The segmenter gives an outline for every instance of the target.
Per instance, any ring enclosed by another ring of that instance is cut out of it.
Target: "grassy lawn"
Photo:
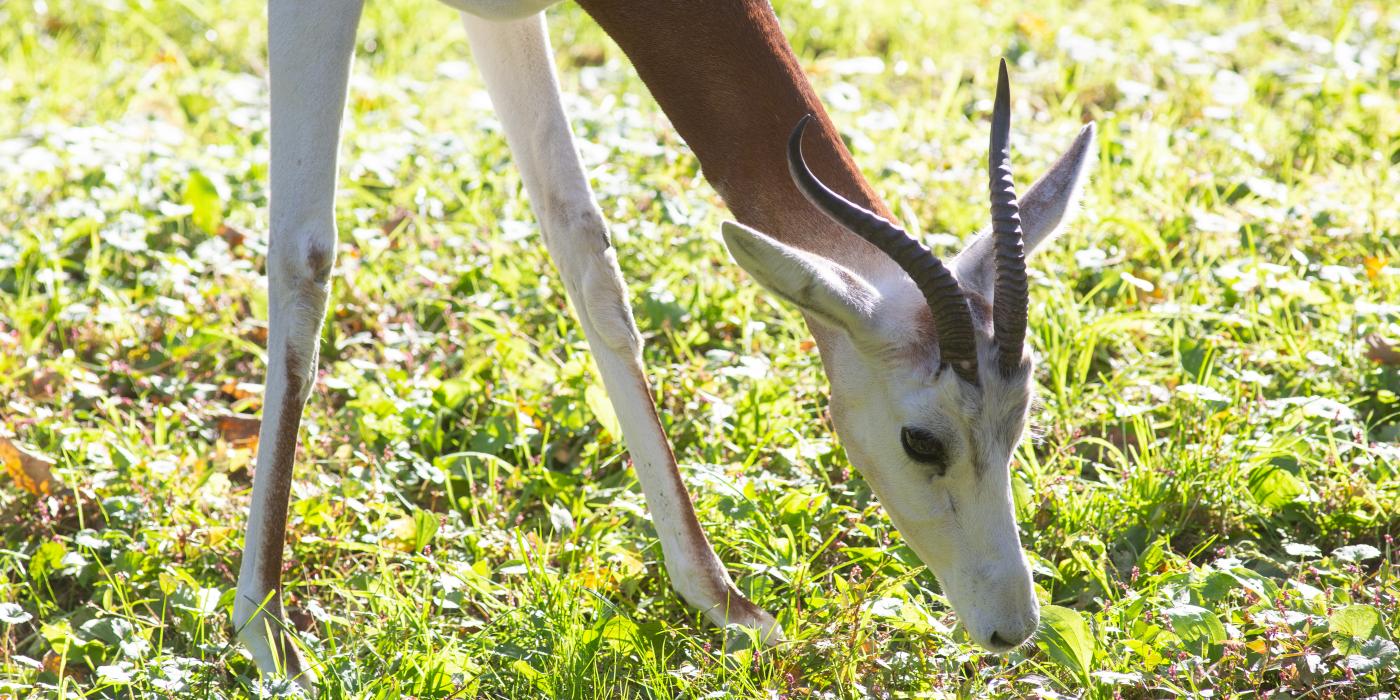
[[[871,182],[908,226],[948,255],[985,222],[985,141],[996,57],[1010,56],[1018,108],[1012,151],[1024,180],[1041,170],[1089,118],[1099,121],[1102,152],[1079,219],[1032,266],[1031,324],[1043,404],[1012,468],[1018,512],[1045,611],[1037,642],[1001,658],[973,647],[938,590],[845,457],[826,416],[826,379],[800,316],[764,292],[731,261],[718,238],[726,210],[621,54],[575,5],[554,9],[550,24],[576,133],[628,277],[662,414],[706,528],[741,589],[780,618],[792,641],[772,650],[706,625],[671,592],[652,525],[585,344],[540,242],[523,189],[453,13],[437,2],[373,0],[362,23],[342,158],[339,259],[291,507],[287,600],[330,698],[1394,697],[1400,673],[1400,349],[1400,8],[1383,0],[1029,3],[785,1],[777,6],[800,57]],[[0,458],[10,472],[54,468],[50,494],[0,476],[0,697],[242,697],[263,689],[229,624],[265,363],[267,120],[264,6],[256,1],[0,2]]]

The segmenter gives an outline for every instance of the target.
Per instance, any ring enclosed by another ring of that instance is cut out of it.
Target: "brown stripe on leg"
[[[279,419],[275,429],[268,495],[269,508],[265,511],[263,548],[257,555],[256,580],[261,590],[275,591],[266,605],[267,620],[279,659],[289,677],[295,677],[304,671],[300,653],[286,631],[282,602],[283,589],[281,580],[292,477],[294,471],[300,423],[309,387],[307,367],[298,368],[294,352],[289,352],[284,368],[287,375],[287,387],[283,395]]]

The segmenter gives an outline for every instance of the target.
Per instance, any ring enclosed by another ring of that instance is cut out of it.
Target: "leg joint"
[[[333,222],[318,224],[308,224],[285,229],[274,227],[269,248],[268,274],[270,283],[275,284],[282,283],[296,293],[302,294],[315,290],[324,290],[329,280],[335,260],[337,233]]]

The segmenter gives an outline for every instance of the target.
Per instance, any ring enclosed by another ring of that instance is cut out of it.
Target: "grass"
[[[1012,57],[1019,113],[1013,148],[1022,174],[1042,169],[1087,118],[1100,122],[1102,151],[1081,217],[1033,266],[1032,336],[1044,404],[1014,466],[1017,506],[1046,615],[1038,641],[1002,658],[979,652],[843,454],[825,415],[825,380],[802,322],[733,266],[717,237],[725,209],[617,49],[571,4],[550,13],[561,76],[585,158],[623,259],[663,416],[706,527],[741,588],[780,618],[793,641],[770,651],[705,625],[670,592],[655,536],[583,341],[539,242],[522,187],[451,12],[432,2],[371,2],[361,29],[340,184],[341,251],[291,509],[287,600],[331,698],[458,697],[1390,697],[1399,684],[1400,588],[1393,537],[1400,528],[1400,369],[1368,345],[1400,342],[1400,66],[1400,13],[1387,2],[1074,3],[828,2],[777,4],[798,53],[875,187],[909,225],[947,253],[986,219],[982,168],[995,57]],[[263,5],[252,1],[49,3],[0,4],[0,436],[54,462],[63,489],[38,497],[9,482],[0,493],[0,697],[237,697],[265,691],[229,626],[264,357],[267,148]]]

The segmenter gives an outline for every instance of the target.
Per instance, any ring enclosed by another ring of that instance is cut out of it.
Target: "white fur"
[[[843,266],[811,253],[789,246],[738,222],[727,221],[722,224],[722,234],[729,250],[739,264],[746,269],[763,269],[768,273],[759,279],[771,291],[817,317],[828,326],[843,330],[854,339],[864,338],[877,333],[872,311],[879,300],[879,292],[862,278]]]

